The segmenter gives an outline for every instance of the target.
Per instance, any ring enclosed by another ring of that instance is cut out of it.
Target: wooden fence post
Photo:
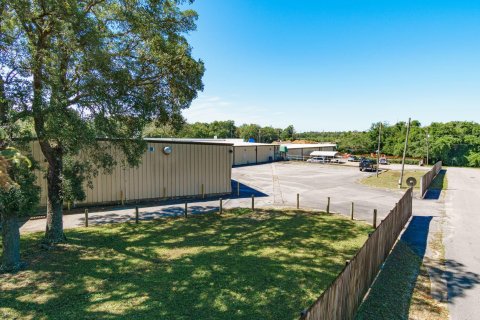
[[[221,197],[219,200],[220,201],[219,206],[219,213],[222,214],[223,212],[223,201]]]
[[[351,220],[354,220],[354,202],[352,202],[351,205]]]
[[[252,195],[251,198],[251,203],[252,211],[255,211],[254,200],[254,195]]]
[[[300,196],[298,192],[297,194],[297,209],[301,208],[300,207]]]
[[[377,209],[374,209],[373,216],[373,228],[376,229],[377,225]]]
[[[165,200],[166,196],[166,187],[163,187],[163,197]]]
[[[85,216],[85,227],[88,227],[88,209],[85,209],[85,214],[84,212]]]
[[[327,200],[327,204],[326,211],[328,215],[330,212],[330,197],[328,197]]]
[[[185,202],[184,213],[184,217],[187,218],[188,208],[188,204],[189,203]]]
[[[123,190],[120,191],[121,204],[123,207],[124,203],[124,199]]]
[[[139,222],[139,209],[137,205],[135,208],[135,223],[138,224]]]
[[[237,181],[237,196],[240,197],[240,183],[241,182]]]
[[[205,198],[205,195],[204,184],[202,184],[201,187],[202,198]]]

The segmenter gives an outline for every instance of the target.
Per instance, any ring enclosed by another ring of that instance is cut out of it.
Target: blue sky
[[[298,131],[363,130],[368,128],[372,122],[381,121],[391,122],[404,121],[411,117],[427,124],[433,121],[461,120],[480,121],[480,1],[385,0],[381,1],[345,0],[324,1],[320,0],[197,0],[191,7],[199,13],[198,30],[188,35],[195,57],[205,61],[204,90],[184,114],[189,122],[233,119],[239,125],[243,123],[254,123],[284,127],[292,123]]]

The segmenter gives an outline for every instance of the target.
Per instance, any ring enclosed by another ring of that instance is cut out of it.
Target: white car
[[[322,157],[314,157],[309,159],[308,158],[307,162],[318,163],[325,163],[329,161],[326,158]]]
[[[389,163],[387,159],[385,158],[380,158],[379,160],[379,164],[384,165],[388,165]]]

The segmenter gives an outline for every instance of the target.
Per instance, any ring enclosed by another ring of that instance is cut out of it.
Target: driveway
[[[378,219],[384,218],[405,191],[399,190],[380,190],[357,184],[358,180],[371,174],[360,172],[357,167],[291,162],[278,162],[274,163],[233,168],[232,173],[233,194],[224,198],[224,208],[243,207],[251,207],[251,195],[255,194],[255,207],[296,207],[297,192],[300,196],[300,207],[310,209],[325,210],[327,205],[327,198],[330,197],[330,211],[339,213],[349,216],[352,202],[354,202],[355,218],[365,220],[372,223],[373,209],[378,209]],[[126,221],[134,219],[134,205],[121,207],[90,208],[89,224],[93,225]],[[185,201],[181,201],[158,201],[140,206],[140,218],[146,220],[170,216],[183,215]],[[189,200],[189,213],[194,214],[218,210],[219,202],[218,198]],[[64,228],[72,228],[84,225],[84,214],[78,209],[76,214],[68,214],[64,216]],[[21,228],[21,232],[41,231],[45,230],[45,219],[28,220]],[[236,194],[237,182],[240,182],[240,197]]]
[[[451,319],[471,320],[480,318],[480,170],[476,169],[454,168],[448,168],[448,189],[445,201],[446,219],[446,225],[444,229],[444,238],[446,265],[446,279],[448,287],[448,296]]]

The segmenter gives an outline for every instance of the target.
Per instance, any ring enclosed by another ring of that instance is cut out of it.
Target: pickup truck
[[[368,159],[362,159],[359,164],[359,170],[363,172],[364,171],[376,171],[377,167],[376,162],[372,160]]]

